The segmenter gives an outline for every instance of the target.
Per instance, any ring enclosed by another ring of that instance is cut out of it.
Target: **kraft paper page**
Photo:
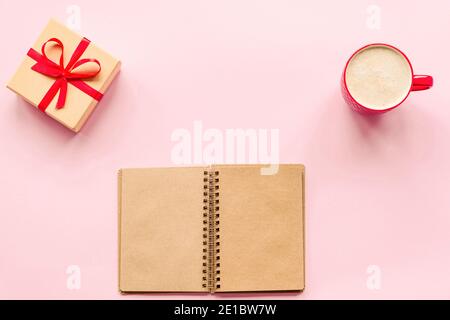
[[[185,292],[206,291],[202,286],[203,226],[202,222],[203,190],[203,168],[168,168],[164,169],[124,169],[120,171],[119,176],[120,247],[119,252],[119,287],[122,292],[154,291],[159,292]]]
[[[213,166],[220,174],[220,288],[216,292],[245,291],[295,291],[304,290],[304,167],[300,165],[280,165],[278,173],[271,175],[261,175],[261,166]]]

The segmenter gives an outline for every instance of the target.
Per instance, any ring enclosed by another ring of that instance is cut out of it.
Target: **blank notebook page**
[[[203,168],[156,168],[154,169],[122,169],[119,173],[119,227],[120,244],[119,253],[119,287],[121,291],[132,292],[146,291],[165,292],[206,291],[202,286],[203,226],[201,215],[203,202]]]
[[[303,233],[304,215],[304,167],[300,165],[280,165],[278,173],[271,175],[261,175],[261,166],[257,165],[229,166],[214,166],[220,173],[220,287],[216,292],[245,291],[271,291],[304,290],[304,237]]]

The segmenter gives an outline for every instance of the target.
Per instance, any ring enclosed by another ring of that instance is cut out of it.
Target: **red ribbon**
[[[44,113],[50,103],[59,92],[56,108],[60,109],[64,107],[67,95],[67,84],[69,83],[98,101],[103,97],[103,94],[86,84],[82,79],[87,79],[95,77],[101,70],[101,66],[99,61],[95,59],[79,59],[90,44],[89,39],[83,38],[75,50],[68,64],[64,68],[64,45],[58,38],[51,38],[42,45],[41,54],[32,48],[28,52],[28,56],[37,62],[31,69],[41,74],[57,79],[47,92],[37,107]],[[47,43],[52,43],[61,49],[61,54],[59,60],[59,65],[48,58],[45,51]],[[98,67],[96,71],[77,72],[76,69],[87,63],[95,63]]]

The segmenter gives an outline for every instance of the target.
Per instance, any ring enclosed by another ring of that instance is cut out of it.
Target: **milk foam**
[[[410,66],[405,57],[394,49],[382,46],[372,46],[358,53],[352,58],[347,67],[346,74],[346,81],[349,92],[357,102],[370,108],[382,110],[387,109],[396,105],[402,101],[408,94],[411,86],[412,74]]]

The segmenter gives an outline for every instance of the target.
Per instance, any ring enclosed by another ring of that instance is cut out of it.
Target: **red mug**
[[[428,75],[415,75],[410,61],[403,52],[391,45],[380,43],[373,43],[365,46],[356,51],[348,60],[344,69],[341,80],[341,89],[343,97],[347,104],[355,111],[365,114],[380,114],[391,110],[397,107],[403,103],[409,95],[411,91],[416,91],[425,90],[431,88],[433,84],[433,78]],[[347,70],[350,63],[357,54],[371,47],[381,47],[393,50],[401,55],[409,65],[411,78],[409,90],[407,90],[402,100],[399,102],[385,108],[376,108],[372,107],[366,103],[358,102],[351,93],[348,86],[348,82],[346,78],[347,74]]]

